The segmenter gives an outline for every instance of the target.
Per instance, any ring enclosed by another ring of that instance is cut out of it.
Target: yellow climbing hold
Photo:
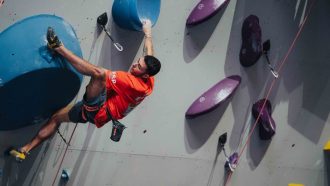
[[[324,147],[325,152],[326,151],[330,151],[330,140],[329,140]]]
[[[289,184],[287,185],[289,186],[305,186],[303,184],[291,183]]]

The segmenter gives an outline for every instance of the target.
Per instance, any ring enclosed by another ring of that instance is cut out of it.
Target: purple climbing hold
[[[239,57],[241,65],[245,67],[247,67],[251,66],[256,63],[262,54],[262,36],[261,29],[259,23],[259,18],[254,15],[250,15],[244,20],[242,28],[242,45],[240,51]]]
[[[224,7],[228,4],[229,0],[201,0],[194,8],[187,19],[186,24],[187,25],[196,25],[212,17],[213,16]]]
[[[216,84],[205,92],[198,98],[194,101],[188,109],[185,114],[186,118],[193,118],[211,111],[214,109],[229,98],[235,91],[239,85],[241,81],[241,77],[237,75],[233,75],[223,79]]]
[[[252,109],[252,114],[255,119],[260,115],[260,117],[258,121],[259,129],[259,135],[262,140],[270,140],[275,133],[276,129],[276,125],[271,115],[272,111],[272,107],[270,101],[266,99],[262,99],[253,104]],[[265,106],[263,110],[262,107],[265,102]]]
[[[238,161],[238,154],[239,153],[235,152],[230,156],[229,157],[226,161],[225,166],[226,169],[232,171],[230,172],[234,172],[235,168],[236,169]]]

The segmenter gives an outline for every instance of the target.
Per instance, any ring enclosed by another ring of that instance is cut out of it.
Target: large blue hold
[[[159,16],[160,8],[160,4],[161,4],[160,0],[114,0],[114,2],[112,8],[112,13],[113,19],[116,23],[116,24],[125,29],[141,31],[142,29],[142,25],[141,20],[145,19],[149,19],[153,25],[156,23]]]
[[[47,120],[54,112],[70,103],[79,91],[82,79],[82,75],[75,70],[69,63],[57,54],[50,51],[47,47],[46,34],[48,26],[53,27],[65,46],[78,56],[82,57],[81,49],[75,33],[71,25],[70,25],[61,18],[53,15],[38,15],[29,17],[14,24],[5,30],[0,35],[0,130],[10,130],[41,122]]]

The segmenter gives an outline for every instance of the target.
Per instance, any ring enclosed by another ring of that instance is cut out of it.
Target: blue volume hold
[[[26,18],[12,25],[0,33],[0,124],[0,130],[11,130],[38,123],[47,120],[54,112],[70,103],[78,92],[82,81],[82,75],[75,70],[68,62],[53,51],[50,51],[47,47],[46,33],[49,26],[53,27],[59,37],[67,48],[80,57],[82,57],[82,54],[78,39],[71,25],[59,17],[52,15],[47,15],[43,14]]]
[[[155,25],[159,16],[161,3],[160,0],[114,0],[114,2],[112,8],[112,13],[113,19],[116,23],[119,26],[125,29],[141,31],[142,29],[142,25],[141,21],[145,19],[149,19],[151,21],[152,25]]]

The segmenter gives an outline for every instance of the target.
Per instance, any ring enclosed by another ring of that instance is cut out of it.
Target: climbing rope
[[[67,142],[63,136],[59,131],[59,129],[57,129],[58,134],[59,134],[62,139],[66,144],[66,148],[64,154],[62,158],[59,166],[55,176],[53,180],[52,186],[54,186],[55,182],[61,168],[65,157],[69,146],[75,131],[77,127],[78,123],[75,123],[75,126],[72,132],[68,142]],[[96,41],[94,42],[93,42],[90,52],[88,59],[89,63],[90,61],[90,60],[94,51],[95,47],[95,45]],[[76,103],[78,98],[77,96],[74,102],[75,103]],[[83,79],[85,80],[86,78],[84,77]]]
[[[63,136],[59,130],[59,128],[57,128],[57,132],[60,136],[64,142],[67,146],[71,146],[70,145]]]
[[[67,152],[69,145],[68,145],[67,145],[63,156],[60,163],[60,166],[59,166],[53,181],[52,186],[54,186],[56,180],[56,176],[57,177],[63,162]],[[69,143],[67,144],[70,144],[71,141],[74,133],[77,127],[78,123],[75,123],[75,126],[72,133],[71,134],[70,138],[69,139]]]
[[[268,99],[271,92],[275,84],[277,79],[275,78],[274,78],[271,83],[266,95],[265,100],[262,105],[261,110],[258,115],[248,136],[247,140],[244,145],[239,154],[237,162],[237,166],[239,165],[239,161],[248,143],[249,145],[251,138],[251,137],[260,118],[262,111],[264,108],[266,104],[267,99]],[[313,1],[309,9],[307,14],[302,23],[297,33],[288,50],[285,56],[281,62],[277,72],[280,74],[281,71],[284,65],[287,61],[287,59],[296,43],[296,42],[300,35],[311,12],[311,11],[315,4],[316,0],[313,0]],[[229,174],[226,180],[225,185],[226,186],[229,182],[231,180],[232,172],[229,172]]]

